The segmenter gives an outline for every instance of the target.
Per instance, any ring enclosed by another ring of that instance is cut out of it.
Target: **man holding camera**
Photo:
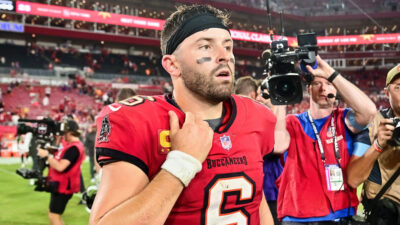
[[[385,225],[400,224],[400,178],[395,179],[379,200],[372,201],[400,166],[400,149],[399,144],[400,137],[398,132],[394,134],[395,126],[398,131],[399,122],[394,122],[394,118],[398,119],[400,116],[400,63],[389,71],[386,78],[386,86],[384,90],[386,95],[389,99],[390,104],[390,108],[380,110],[375,117],[369,129],[369,139],[372,144],[365,154],[364,159],[355,159],[351,171],[354,171],[348,177],[354,181],[352,186],[356,187],[364,181],[363,200],[362,202],[366,211],[368,221],[372,224]]]
[[[358,202],[355,189],[351,187],[347,176],[349,163],[353,157],[363,155],[353,151],[353,136],[366,128],[376,114],[375,104],[360,90],[336,71],[317,55],[318,68],[314,69],[307,65],[307,69],[314,77],[313,81],[307,86],[307,90],[310,95],[310,109],[306,112],[295,115],[288,115],[286,119],[286,128],[290,138],[290,142],[283,172],[277,182],[279,188],[278,199],[278,217],[282,220],[284,225],[307,224],[339,224],[341,220],[354,215]],[[335,96],[339,93],[350,108],[334,108]]]
[[[49,151],[38,147],[38,155],[43,158],[47,157],[47,161],[49,165],[48,182],[48,188],[52,189],[48,215],[49,215],[49,219],[52,225],[62,225],[63,223],[61,216],[62,215],[69,200],[73,194],[80,191],[80,183],[81,165],[85,157],[83,144],[80,142],[79,138],[81,134],[78,124],[73,120],[67,120],[65,125],[64,138],[66,145],[64,146],[54,154],[54,157],[49,154]]]

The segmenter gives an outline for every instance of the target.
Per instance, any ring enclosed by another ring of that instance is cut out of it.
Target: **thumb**
[[[314,75],[314,70],[311,66],[307,65],[306,64],[306,68],[310,74]]]
[[[179,129],[179,120],[175,112],[171,111],[168,112],[170,119],[170,132],[171,134],[175,134]]]

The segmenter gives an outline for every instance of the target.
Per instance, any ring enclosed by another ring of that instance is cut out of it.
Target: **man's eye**
[[[202,49],[206,50],[210,48],[210,46],[208,45],[204,45],[199,48]]]

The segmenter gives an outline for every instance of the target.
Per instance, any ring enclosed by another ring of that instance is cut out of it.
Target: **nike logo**
[[[115,107],[111,105],[108,105],[108,106],[111,110],[115,112],[116,111],[118,111],[121,107],[122,106]]]

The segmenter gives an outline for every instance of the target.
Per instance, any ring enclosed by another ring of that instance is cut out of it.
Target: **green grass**
[[[29,180],[24,179],[14,172],[20,167],[20,163],[7,165],[0,163],[0,225],[45,225],[49,224],[47,215],[49,202],[50,198],[50,194],[46,192],[37,192],[33,190],[34,186],[29,185]],[[89,215],[85,209],[85,205],[78,205],[81,194],[75,194],[71,200],[70,200],[62,217],[66,225],[81,225],[88,224]],[[82,167],[83,174],[86,187],[90,185],[89,162],[85,161]],[[360,203],[359,207],[359,211],[362,211],[362,206]],[[358,190],[359,194],[361,191],[361,184]],[[31,164],[27,166],[30,168]]]
[[[15,172],[20,166],[19,162],[18,164],[0,164],[0,225],[45,225],[49,224],[48,215],[48,209],[50,197],[50,193],[33,191],[34,186],[29,185],[29,180],[24,179],[15,173]],[[79,192],[73,196],[69,201],[62,217],[66,225],[79,225],[88,224],[89,214],[85,209],[85,205],[78,205],[81,196]],[[89,164],[87,160],[83,164],[82,169],[86,188],[90,183]],[[28,168],[32,167],[28,164]]]

